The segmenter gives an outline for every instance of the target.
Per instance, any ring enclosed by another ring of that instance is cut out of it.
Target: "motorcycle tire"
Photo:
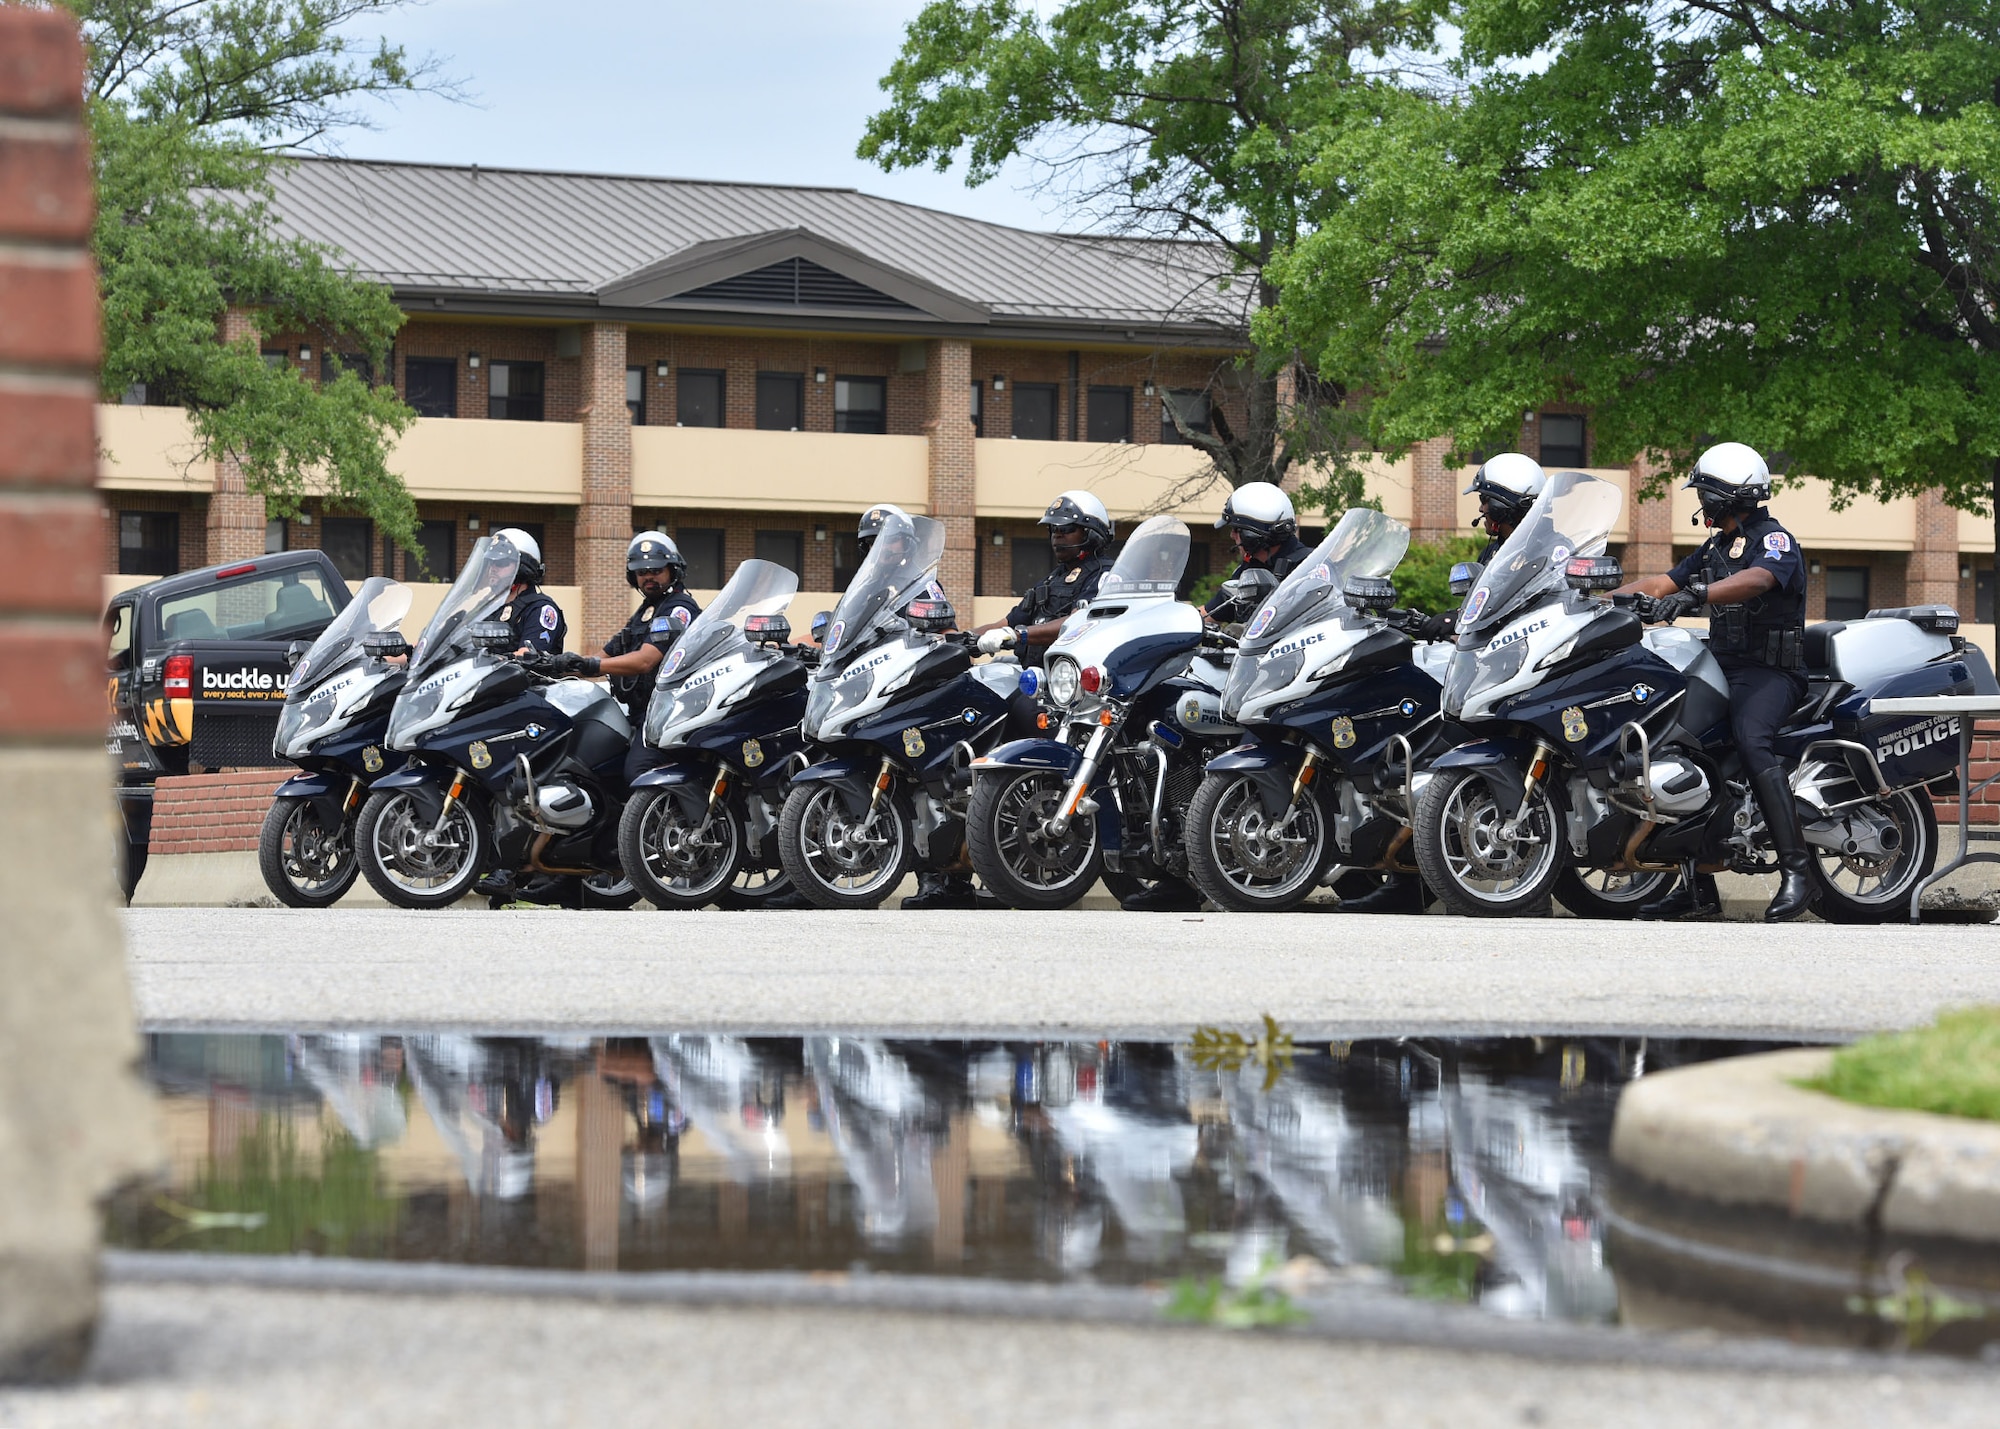
[[[605,871],[582,879],[580,883],[581,907],[586,910],[611,911],[627,911],[642,900],[641,892],[621,869]]]
[[[907,877],[914,864],[914,830],[902,803],[892,795],[881,800],[872,817],[856,823],[837,787],[816,781],[799,786],[789,794],[782,809],[778,829],[780,859],[791,884],[807,902],[824,909],[871,909],[879,907]]]
[[[1189,874],[1204,896],[1227,912],[1287,912],[1299,906],[1314,892],[1335,850],[1323,807],[1309,794],[1292,815],[1292,825],[1307,830],[1296,850],[1278,848],[1256,783],[1241,774],[1218,773],[1205,776],[1187,809],[1185,843]]]
[[[1576,917],[1607,920],[1630,920],[1638,916],[1641,906],[1665,896],[1678,876],[1675,872],[1650,870],[1626,875],[1618,875],[1572,865],[1565,868],[1554,885],[1554,899]],[[1590,881],[1593,877],[1623,877],[1624,883],[1614,889],[1599,888]]]
[[[455,840],[449,860],[434,852],[427,852],[419,841],[436,821],[424,819],[406,789],[371,792],[363,806],[355,830],[356,859],[362,874],[379,895],[395,906],[423,910],[447,907],[469,893],[490,857],[490,835],[484,824],[463,800],[454,803],[446,819],[446,830]]]
[[[635,893],[661,909],[695,909],[717,902],[733,883],[743,860],[743,839],[734,808],[726,802],[713,816],[691,821],[682,802],[668,789],[646,788],[634,793],[627,803],[619,826],[619,850],[624,870]]]
[[[318,799],[302,797],[277,797],[264,819],[259,835],[258,856],[260,872],[271,893],[282,903],[293,908],[322,908],[338,902],[353,886],[360,874],[353,841],[354,826],[344,819],[329,841]],[[315,861],[320,871],[315,877]]]
[[[1458,768],[1436,772],[1420,799],[1413,839],[1422,878],[1454,914],[1476,917],[1520,916],[1540,911],[1562,872],[1569,866],[1560,790],[1546,783],[1537,785],[1530,800],[1529,819],[1537,837],[1532,857],[1496,856],[1490,836],[1505,816],[1490,785],[1477,770]],[[1494,888],[1478,886],[1489,875]]]
[[[970,859],[982,885],[1006,907],[1049,910],[1071,907],[1097,882],[1103,866],[1095,818],[1075,817],[1059,839],[1046,834],[1046,823],[1067,791],[1069,776],[1055,770],[1033,770],[1016,773],[981,774],[975,780],[966,820]]]
[[[1902,837],[1902,847],[1884,859],[1872,860],[1811,846],[1811,879],[1818,893],[1814,911],[1826,922],[1854,925],[1907,921],[1911,891],[1935,868],[1939,850],[1939,831],[1935,811],[1927,792],[1921,788],[1898,790],[1884,802]]]

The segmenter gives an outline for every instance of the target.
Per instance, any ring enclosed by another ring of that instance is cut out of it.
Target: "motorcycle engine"
[[[1651,761],[1648,782],[1654,806],[1669,814],[1684,814],[1698,811],[1708,802],[1710,795],[1709,782],[1703,770],[1693,762],[1673,755],[1666,755]]]
[[[584,827],[594,817],[595,807],[588,793],[579,786],[564,782],[546,784],[536,790],[536,801],[541,820],[551,827],[572,830]]]

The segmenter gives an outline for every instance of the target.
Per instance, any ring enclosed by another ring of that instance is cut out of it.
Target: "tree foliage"
[[[98,201],[94,246],[100,270],[105,329],[104,390],[111,398],[142,382],[150,398],[187,409],[198,442],[197,460],[233,455],[273,515],[293,515],[309,493],[366,513],[404,545],[414,544],[415,504],[388,465],[388,447],[414,418],[392,390],[351,369],[319,382],[261,357],[262,341],[279,332],[310,332],[324,351],[362,354],[372,372],[386,372],[389,345],[403,318],[386,288],[351,277],[329,249],[281,233],[271,210],[271,172],[291,154],[342,126],[363,123],[360,99],[437,86],[437,69],[385,44],[357,58],[342,30],[403,0],[67,0],[85,34]],[[254,331],[225,338],[229,309],[250,309]]]
[[[868,124],[858,152],[887,168],[964,165],[969,184],[986,183],[1015,157],[1029,159],[1076,215],[1118,231],[1198,240],[1176,256],[1191,267],[1190,306],[1212,307],[1218,292],[1235,292],[1245,311],[1273,305],[1279,296],[1270,260],[1312,226],[1329,196],[1304,180],[1306,134],[1339,126],[1400,46],[1429,32],[1430,0],[1064,0],[1052,9],[1017,0],[932,0],[908,26],[902,51],[881,84],[890,101]],[[1258,349],[1245,376],[1247,430],[1233,430],[1224,412],[1213,433],[1192,430],[1170,406],[1167,414],[1232,483],[1281,479],[1296,461],[1342,465],[1355,447],[1359,414],[1344,392],[1294,372],[1297,354],[1280,338]]]
[[[1590,406],[1599,461],[1645,452],[1682,461],[1710,439],[1741,439],[1833,484],[1836,498],[1941,488],[1954,504],[1975,508],[2000,468],[2000,8],[1991,0],[1456,0],[1447,18],[1462,37],[1454,89],[1380,88],[1378,124],[1322,128],[1309,174],[1340,200],[1276,267],[1284,307],[1262,317],[1263,341],[1299,344],[1331,375],[1375,390],[1371,437],[1390,450],[1444,432],[1465,449],[1511,441],[1524,410],[1558,398]]]

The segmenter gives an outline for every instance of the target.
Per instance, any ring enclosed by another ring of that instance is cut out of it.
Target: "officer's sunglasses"
[[[634,571],[635,577],[642,579],[652,577],[661,577],[667,569],[664,565],[659,567],[641,568]]]

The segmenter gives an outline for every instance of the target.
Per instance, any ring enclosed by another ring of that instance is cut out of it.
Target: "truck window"
[[[167,640],[287,640],[311,634],[325,625],[337,611],[318,568],[305,567],[250,575],[230,581],[219,581],[212,587],[161,600],[157,608],[158,637]]]
[[[128,603],[111,605],[104,618],[108,645],[107,668],[114,672],[126,669],[130,663],[132,606]]]

